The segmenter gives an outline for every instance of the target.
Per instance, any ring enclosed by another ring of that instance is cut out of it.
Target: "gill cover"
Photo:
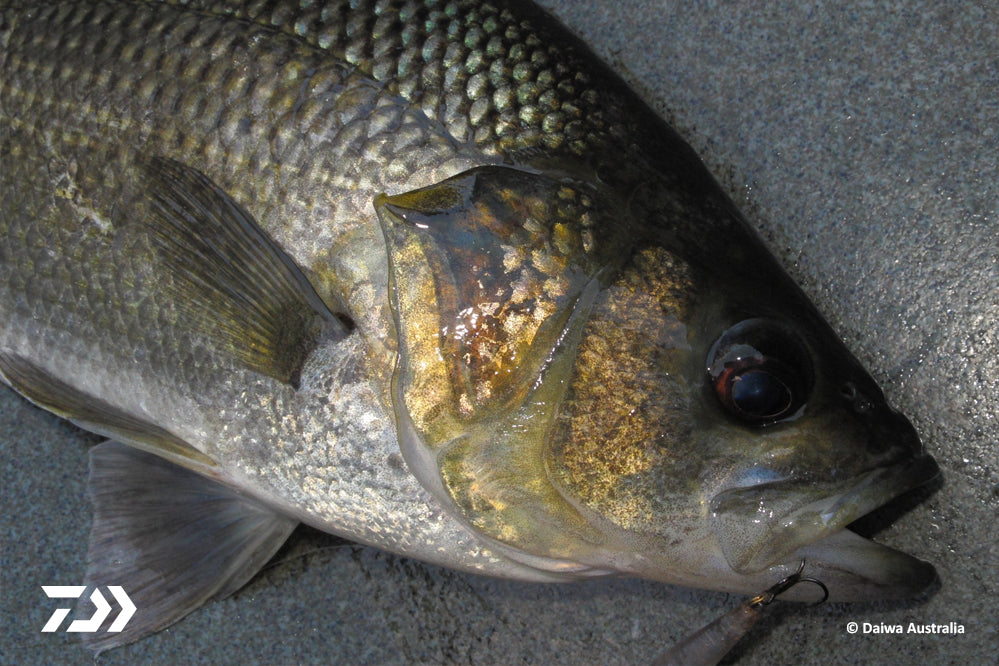
[[[399,358],[393,390],[404,455],[420,482],[457,507],[467,523],[498,542],[551,559],[576,560],[581,550],[588,550],[602,538],[552,485],[545,470],[544,449],[573,367],[576,347],[609,262],[601,260],[606,239],[596,237],[595,222],[606,203],[591,186],[507,167],[481,167],[429,187],[394,196],[381,195],[375,202],[387,243],[394,313],[399,337]]]

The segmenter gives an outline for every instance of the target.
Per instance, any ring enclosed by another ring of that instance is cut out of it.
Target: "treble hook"
[[[823,592],[823,598],[811,605],[815,606],[823,603],[829,598],[829,592],[827,587],[819,580],[809,577],[802,577],[801,575],[805,565],[805,561],[803,558],[796,572],[786,577],[774,585],[755,597],[749,600],[748,605],[755,607],[759,607],[768,605],[774,601],[777,597],[796,585],[803,582],[813,583],[821,588]]]
[[[762,616],[764,607],[770,604],[778,597],[799,583],[808,582],[819,586],[823,592],[823,597],[815,605],[825,602],[829,596],[828,588],[819,580],[801,575],[806,564],[804,558],[797,570],[758,595],[742,603],[735,609],[726,613],[668,650],[654,662],[655,666],[670,666],[676,664],[689,664],[716,665]]]

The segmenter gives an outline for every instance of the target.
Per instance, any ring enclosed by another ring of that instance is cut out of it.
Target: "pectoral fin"
[[[174,280],[172,285],[187,326],[199,332],[209,343],[256,371],[296,387],[304,361],[321,337],[346,335],[350,325],[348,317],[332,313],[291,258],[259,226],[250,214],[202,173],[173,160],[157,158],[144,163],[151,209],[143,220]]]
[[[100,631],[81,635],[85,646],[98,652],[134,641],[172,624],[213,598],[223,598],[243,586],[270,559],[298,523],[238,491],[152,455],[110,440],[90,450],[89,490],[95,513],[89,540],[86,585],[91,586],[121,585],[137,609],[121,632]],[[89,600],[81,600],[77,616],[87,618],[94,614]]]

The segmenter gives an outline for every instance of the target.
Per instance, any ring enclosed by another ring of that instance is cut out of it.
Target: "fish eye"
[[[708,380],[717,398],[730,415],[747,424],[764,426],[796,418],[804,407],[812,390],[813,372],[809,352],[795,332],[777,322],[762,317],[745,320],[726,330],[712,346],[707,359]]]

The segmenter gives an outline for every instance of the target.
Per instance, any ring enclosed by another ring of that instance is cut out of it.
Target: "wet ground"
[[[880,540],[935,563],[942,585],[927,601],[868,605],[782,606],[736,651],[740,664],[843,663],[987,663],[999,652],[996,616],[999,603],[999,297],[999,8],[912,0],[889,3],[753,3],[548,0],[550,6],[638,89],[691,142],[747,216],[902,411],[909,415],[943,470],[943,485],[899,503],[862,526]],[[735,597],[625,579],[559,586],[518,584],[460,575],[300,529],[270,567],[232,598],[206,607],[160,635],[100,656],[98,664],[449,663],[492,664],[641,664],[684,635],[738,603]],[[2,498],[0,621],[0,664],[91,664],[94,660],[65,635],[39,633],[54,607],[39,585],[81,583],[90,513],[84,499],[87,445],[98,441],[0,389],[0,491]],[[864,634],[862,624],[959,623],[965,634]],[[847,633],[850,621],[860,623],[860,633]]]

